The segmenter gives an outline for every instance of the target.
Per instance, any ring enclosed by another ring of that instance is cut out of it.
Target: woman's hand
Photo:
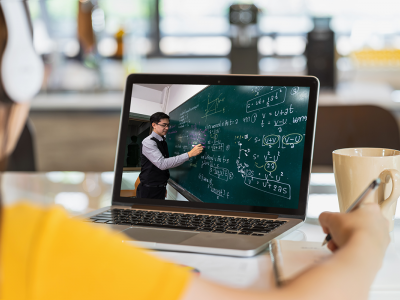
[[[347,214],[333,213],[323,213],[320,217],[320,221],[325,233],[330,233],[332,238],[327,246],[333,251],[341,249],[325,261],[306,271],[286,285],[279,289],[272,289],[265,292],[245,289],[235,289],[215,284],[200,277],[194,277],[182,297],[183,300],[200,300],[204,299],[211,300],[224,299],[237,300],[241,299],[252,300],[270,299],[291,300],[305,299],[309,300],[332,299],[350,300],[367,299],[369,289],[382,262],[384,254],[389,242],[388,223],[381,213],[378,204],[367,204],[361,206],[355,211]]]
[[[335,213],[331,213],[325,212],[320,215],[319,219],[324,232],[331,235],[331,239],[328,244],[328,248],[333,252],[342,247],[355,237],[359,236],[363,236],[363,239],[370,242],[372,247],[375,247],[379,254],[383,256],[390,240],[388,223],[381,213],[379,205],[374,203],[361,205],[357,210],[347,214]]]

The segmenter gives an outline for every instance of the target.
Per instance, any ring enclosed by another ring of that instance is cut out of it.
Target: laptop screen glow
[[[132,187],[140,171],[140,142],[150,134],[149,116],[161,110],[170,116],[170,126],[165,137],[167,142],[170,157],[190,151],[194,145],[201,144],[204,148],[202,153],[177,167],[170,169],[170,183],[167,187],[167,200],[198,202],[298,209],[300,186],[310,89],[310,87],[285,86],[185,85],[148,84],[135,84],[132,90],[131,109],[122,180],[121,196],[131,196],[123,186],[128,181]]]

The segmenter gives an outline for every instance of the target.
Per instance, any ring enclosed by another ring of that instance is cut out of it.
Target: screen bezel
[[[318,102],[319,82],[317,78],[312,76],[272,76],[250,75],[198,75],[154,74],[132,74],[127,77],[120,123],[119,136],[117,150],[112,198],[112,205],[127,205],[140,204],[160,206],[202,209],[219,210],[237,212],[261,213],[296,217],[304,219],[307,205],[309,183],[310,179],[313,148],[315,133],[316,115]],[[299,204],[297,209],[239,205],[220,204],[200,202],[193,202],[123,197],[120,196],[120,191],[122,178],[125,144],[128,126],[130,108],[133,84],[160,84],[215,85],[284,86],[289,86],[310,87],[310,92],[307,119],[306,131],[300,187]]]

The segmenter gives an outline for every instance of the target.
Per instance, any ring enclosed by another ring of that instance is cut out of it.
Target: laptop
[[[120,123],[112,198],[112,206],[103,208],[86,215],[87,221],[124,233],[124,242],[137,244],[150,249],[191,252],[246,257],[253,256],[266,249],[272,239],[282,237],[302,225],[305,219],[311,168],[319,87],[319,79],[309,76],[198,75],[131,74],[127,78]],[[165,199],[145,199],[136,197],[137,178],[140,172],[140,144],[150,133],[149,115],[161,111],[170,115],[170,126],[165,137],[170,157],[190,151],[194,145],[202,144],[204,150],[201,154],[170,170]]]

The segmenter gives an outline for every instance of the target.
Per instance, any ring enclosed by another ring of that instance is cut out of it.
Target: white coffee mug
[[[365,199],[365,203],[372,202],[378,203],[384,216],[389,222],[390,232],[394,227],[394,219],[397,201],[400,195],[400,151],[396,150],[380,148],[348,148],[333,151],[333,166],[340,211],[344,213],[347,209],[360,195],[373,180],[379,177],[381,179],[381,183],[377,190]]]

